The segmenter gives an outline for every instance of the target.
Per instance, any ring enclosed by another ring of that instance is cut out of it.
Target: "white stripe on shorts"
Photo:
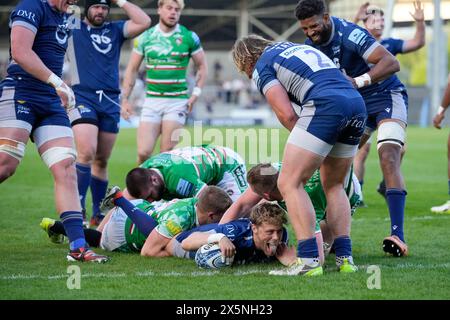
[[[33,138],[37,147],[38,148],[48,141],[53,140],[58,138],[69,137],[73,138],[73,130],[69,127],[53,125],[48,125],[39,127],[35,130],[33,134]]]
[[[333,146],[318,138],[305,130],[305,129],[295,126],[288,138],[287,143],[289,143],[312,152],[321,156],[326,157],[332,148]]]

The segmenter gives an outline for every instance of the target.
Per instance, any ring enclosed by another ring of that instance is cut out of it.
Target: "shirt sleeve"
[[[279,85],[280,83],[277,78],[274,70],[268,66],[264,64],[262,64],[258,65],[258,62],[253,73],[252,78],[254,81],[259,91],[264,95],[265,95],[268,90],[272,87],[276,85]]]
[[[196,32],[191,31],[191,45],[190,52],[191,56],[196,54],[197,53],[202,50],[202,48],[199,36],[195,33]]]
[[[177,213],[174,212],[174,213],[167,216],[164,220],[159,222],[159,223],[156,227],[157,232],[163,236],[170,239],[172,238],[183,231],[189,228],[189,226],[187,227],[183,225],[183,221],[178,217]]]
[[[360,56],[366,61],[375,49],[380,45],[373,36],[370,35],[367,30],[364,29],[357,26],[348,27],[344,35],[343,44],[345,48],[353,52],[354,52]]]
[[[119,45],[120,45],[128,38],[127,25],[127,21],[123,20],[118,20],[120,21],[114,21],[113,24],[116,29],[117,35],[118,33]]]
[[[404,47],[405,41],[401,39],[392,39],[392,44],[391,42],[392,50],[388,50],[394,55],[400,54],[404,52]]]
[[[145,50],[144,52],[144,48],[145,38],[146,32],[145,32],[141,34],[133,40],[133,51],[142,56],[144,56]]]
[[[43,5],[44,5],[41,1],[29,0],[24,0],[17,5],[11,14],[10,19],[10,27],[19,26],[25,27],[31,31],[36,34],[39,28],[42,19],[44,14],[44,10]]]

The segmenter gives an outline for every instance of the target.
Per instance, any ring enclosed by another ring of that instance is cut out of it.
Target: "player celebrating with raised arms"
[[[364,128],[366,117],[365,107],[362,98],[331,60],[318,50],[306,45],[301,45],[288,42],[273,42],[256,35],[251,35],[238,40],[231,51],[237,68],[253,80],[260,91],[266,98],[282,124],[291,132],[284,151],[283,162],[277,185],[286,205],[293,228],[298,241],[297,249],[298,261],[287,270],[273,271],[278,275],[321,275],[323,270],[319,260],[318,247],[315,236],[315,212],[310,198],[303,188],[316,169],[320,168],[321,180],[327,203],[327,219],[332,230],[336,254],[336,262],[339,272],[355,272],[357,268],[353,261],[350,235],[351,213],[349,201],[344,189],[345,178],[348,174]]]
[[[407,118],[407,96],[406,89],[394,73],[400,70],[399,63],[395,57],[370,35],[368,31],[340,18],[330,16],[326,9],[323,0],[300,0],[295,10],[295,14],[303,31],[308,38],[305,43],[313,46],[322,52],[338,66],[346,77],[361,94],[364,100],[368,116],[367,120],[366,131],[361,140],[361,146],[370,136],[371,132],[378,129],[377,146],[381,169],[386,180],[386,199],[391,220],[391,235],[383,239],[383,251],[397,257],[408,255],[408,248],[405,242],[403,227],[406,196],[405,184],[400,169],[401,149],[405,141]]]
[[[78,1],[59,0],[23,0],[15,7],[10,16],[10,62],[7,72],[7,76],[0,84],[0,183],[12,175],[23,158],[26,144],[31,134],[41,157],[52,173],[54,184],[56,208],[70,242],[70,251],[66,258],[71,261],[107,262],[109,257],[97,254],[88,248],[83,232],[83,222],[77,188],[77,180],[74,162],[76,158],[73,136],[66,110],[73,108],[75,104],[75,98],[73,92],[61,79],[64,57],[71,31],[67,12],[69,5],[74,5]]]
[[[80,23],[80,28],[75,29],[69,41],[67,56],[70,66],[71,84],[76,97],[76,109],[72,110],[69,115],[74,132],[78,155],[76,165],[79,191],[82,209],[84,213],[87,190],[90,186],[92,197],[92,212],[91,225],[97,226],[101,220],[99,205],[105,195],[108,184],[107,164],[119,130],[120,112],[119,96],[120,92],[119,83],[119,63],[121,47],[125,40],[137,36],[150,26],[151,21],[147,14],[137,6],[125,0],[85,0],[85,18]],[[122,8],[130,19],[108,22],[107,20],[112,2]]]

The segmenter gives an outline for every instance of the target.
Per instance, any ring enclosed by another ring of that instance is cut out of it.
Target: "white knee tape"
[[[77,156],[76,150],[72,148],[62,147],[53,147],[44,152],[41,156],[41,157],[44,162],[48,167],[49,168],[55,164],[61,161],[66,159],[71,158],[75,160]]]
[[[22,142],[7,138],[3,137],[0,137],[0,152],[6,153],[7,154],[13,157],[19,161],[20,162],[24,156],[25,152],[25,144]]]
[[[388,122],[384,122],[378,127],[377,144],[377,150],[384,144],[395,144],[401,147],[404,145],[405,137],[405,129],[397,122],[390,121]]]

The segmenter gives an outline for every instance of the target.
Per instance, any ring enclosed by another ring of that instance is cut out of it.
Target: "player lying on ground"
[[[98,247],[109,251],[132,252],[139,252],[144,256],[161,257],[170,255],[166,249],[168,243],[174,236],[183,231],[188,230],[196,226],[218,222],[232,202],[229,196],[220,188],[213,186],[209,186],[200,193],[199,198],[175,199],[171,201],[148,202],[144,200],[136,200],[128,201],[122,195],[119,188],[115,187],[109,191],[102,205],[108,205],[113,208],[109,211],[97,230],[85,229],[85,234],[91,246]],[[41,225],[53,241],[58,240],[58,235],[64,232],[60,222],[48,218],[44,218]]]
[[[297,258],[295,248],[288,248],[288,234],[286,228],[282,226],[287,223],[286,213],[281,207],[273,203],[266,202],[256,205],[251,211],[249,219],[245,218],[219,225],[215,224],[202,226],[182,233],[173,239],[168,247],[169,251],[173,256],[194,259],[197,251],[201,247],[206,244],[218,244],[220,248],[222,255],[226,260],[228,265],[255,262],[266,262],[278,259],[284,265],[288,266],[296,262]],[[208,267],[201,258],[198,260],[198,252],[196,262],[202,267]]]
[[[245,163],[238,153],[226,147],[208,145],[200,147],[185,147],[162,153],[154,156],[145,161],[141,166],[130,171],[126,179],[127,189],[123,192],[127,198],[145,199],[149,201],[157,201],[163,199],[184,198],[195,197],[204,188],[208,185],[215,185],[226,191],[234,202],[247,188]]]
[[[254,167],[248,172],[247,179],[250,187],[244,193],[226,212],[219,223],[224,223],[244,217],[248,217],[251,209],[261,200],[276,201],[283,209],[287,210],[286,205],[280,192],[277,186],[277,181],[281,167],[281,163],[276,163],[272,164],[264,163]],[[303,187],[310,197],[316,216],[316,221],[315,234],[318,245],[320,261],[322,265],[324,261],[324,247],[329,250],[333,242],[333,236],[330,229],[327,224],[326,215],[326,211],[327,203],[320,179],[320,173],[318,169]],[[350,200],[351,212],[353,214],[359,202],[361,191],[358,180],[354,174],[350,172],[345,182],[345,191]]]

